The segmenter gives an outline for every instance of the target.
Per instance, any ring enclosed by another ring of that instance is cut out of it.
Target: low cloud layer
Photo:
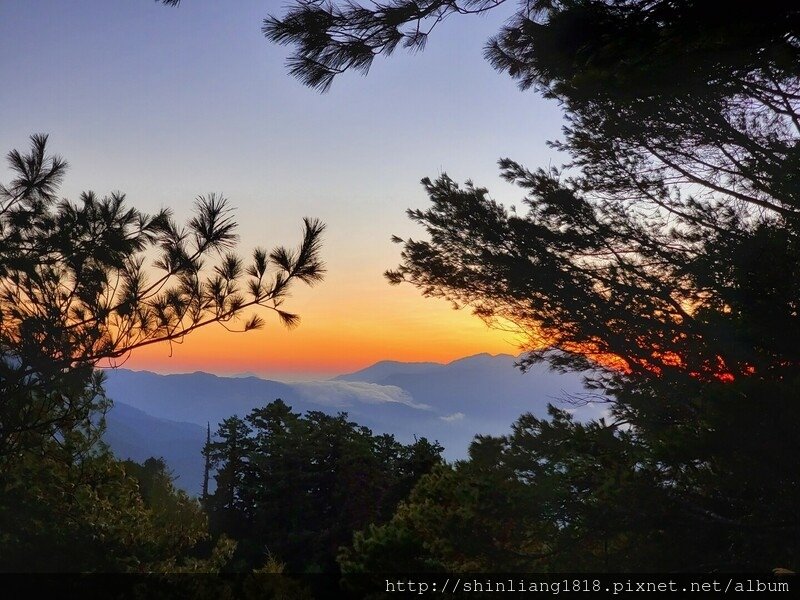
[[[393,403],[402,404],[418,410],[432,410],[432,406],[422,403],[416,402],[408,392],[397,386],[374,384],[376,383],[337,381],[316,381],[292,383],[291,386],[298,396],[310,403],[331,407],[344,408],[351,407],[357,404],[380,404]]]

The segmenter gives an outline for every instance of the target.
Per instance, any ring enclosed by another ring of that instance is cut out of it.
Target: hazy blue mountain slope
[[[404,374],[409,375],[421,374],[444,366],[440,363],[428,362],[413,362],[387,361],[389,360],[376,363],[366,368],[353,373],[341,375],[334,378],[334,380],[370,382],[380,384],[389,376]]]
[[[199,495],[201,490],[204,464],[201,452],[206,439],[206,431],[205,427],[190,423],[172,421],[155,417],[117,400],[106,415],[106,430],[104,438],[116,456],[122,459],[131,459],[141,463],[149,457],[163,457],[172,471],[177,476],[176,485],[192,494]]]
[[[402,367],[392,371],[390,363],[382,363],[358,372],[340,376],[339,379],[349,381],[364,377],[378,384],[398,387],[408,392],[417,402],[431,406],[436,417],[419,422],[419,432],[429,437],[436,437],[446,445],[448,456],[452,458],[463,457],[474,434],[501,434],[508,431],[510,424],[525,411],[544,417],[548,403],[575,410],[578,415],[585,418],[601,415],[602,409],[598,406],[576,407],[564,401],[568,398],[584,391],[581,375],[550,372],[546,365],[535,365],[528,373],[523,373],[515,366],[516,358],[510,355],[497,355],[481,354],[442,364],[428,363],[412,370]]]
[[[213,431],[223,419],[235,414],[245,416],[254,408],[263,406],[280,397],[297,412],[320,410],[330,413],[347,412],[353,420],[379,431],[389,430],[397,425],[404,430],[408,427],[412,429],[422,413],[432,413],[431,408],[417,404],[410,395],[400,388],[364,382],[336,381],[322,381],[283,383],[251,377],[245,378],[220,377],[200,372],[188,374],[164,375],[118,369],[107,373],[106,392],[111,399],[127,404],[159,418],[205,425],[209,421]]]
[[[166,419],[204,425],[209,421],[213,427],[222,420],[234,414],[245,415],[254,407],[263,405],[277,398],[282,398],[288,402],[292,396],[291,390],[286,384],[251,377],[243,378],[225,378],[201,372],[175,375],[162,375],[145,371],[132,371],[124,369],[107,370],[106,394],[114,401],[122,402],[154,416]]]

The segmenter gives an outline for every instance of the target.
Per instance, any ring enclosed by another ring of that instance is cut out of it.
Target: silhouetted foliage
[[[217,470],[215,491],[206,502],[213,535],[224,533],[239,543],[232,568],[240,570],[260,566],[271,556],[284,561],[290,571],[331,571],[336,569],[335,556],[339,547],[350,543],[353,532],[371,523],[385,521],[420,477],[440,462],[442,447],[423,438],[410,445],[400,444],[390,435],[373,435],[370,430],[347,420],[345,412],[334,417],[314,410],[302,416],[278,399],[263,408],[253,410],[245,420],[235,417],[224,420],[205,452]]]
[[[620,93],[639,89],[644,96],[653,86],[685,87],[726,86],[731,80],[760,67],[765,59],[772,61],[779,79],[781,70],[792,72],[798,50],[795,36],[800,11],[784,2],[730,3],[723,12],[713,3],[696,1],[634,0],[560,2],[552,0],[528,0],[511,5],[504,0],[389,0],[385,2],[352,2],[301,0],[293,3],[282,17],[270,16],[264,20],[263,32],[271,41],[295,47],[287,64],[292,74],[308,85],[325,90],[337,75],[351,68],[366,73],[377,55],[389,55],[399,46],[414,51],[423,49],[433,28],[448,17],[508,9],[510,21],[486,43],[486,57],[497,68],[519,80],[522,87],[556,88],[558,94],[579,90],[588,101],[615,88]]]
[[[183,227],[176,224],[168,208],[151,217],[125,205],[125,196],[117,192],[102,198],[91,192],[82,193],[78,204],[56,197],[67,166],[63,158],[46,154],[46,135],[33,135],[30,153],[10,152],[7,159],[14,178],[0,189],[0,428],[0,458],[24,444],[25,436],[51,436],[86,422],[98,404],[91,399],[100,393],[102,379],[93,373],[94,367],[119,365],[137,348],[161,342],[178,342],[198,328],[214,323],[243,332],[264,326],[263,318],[247,310],[259,306],[274,311],[286,326],[296,326],[299,317],[284,310],[283,303],[294,283],[315,284],[325,273],[319,255],[323,223],[305,218],[302,241],[296,251],[279,246],[270,252],[258,247],[248,265],[233,252],[238,235],[226,198],[214,194],[196,199],[194,216]]]
[[[725,537],[720,530],[697,529],[697,520],[685,519],[664,486],[663,474],[633,431],[623,431],[602,420],[583,424],[575,422],[568,413],[551,407],[549,420],[524,414],[514,425],[511,435],[500,437],[478,436],[470,449],[470,460],[440,467],[423,478],[389,523],[355,534],[353,547],[343,549],[339,558],[344,573],[372,573],[436,571],[445,572],[565,572],[635,571],[662,572],[685,568],[687,564],[712,568],[718,565],[701,563],[713,549],[725,555]]]
[[[564,168],[529,170],[508,158],[500,161],[501,176],[526,191],[519,211],[494,202],[487,190],[468,182],[462,187],[446,176],[423,180],[432,207],[408,212],[426,230],[426,240],[403,240],[402,265],[386,274],[392,283],[410,282],[428,296],[445,298],[526,335],[530,352],[522,366],[544,359],[556,368],[589,371],[589,383],[598,393],[585,399],[610,402],[608,427],[618,440],[629,431],[652,473],[653,498],[632,531],[649,531],[647,522],[668,505],[672,518],[661,540],[674,552],[676,568],[700,569],[709,564],[759,568],[798,561],[798,468],[780,466],[798,451],[800,353],[796,343],[800,329],[800,189],[796,175],[800,134],[800,9],[782,2],[716,4],[641,0],[559,2],[543,0],[522,3],[509,23],[489,42],[485,53],[493,66],[563,106],[567,122],[563,140],[552,144],[572,157]],[[309,85],[326,90],[335,75],[349,68],[366,71],[376,54],[388,54],[400,43],[419,48],[418,25],[435,24],[450,14],[494,8],[502,2],[400,1],[362,7],[349,3],[296,2],[282,18],[268,18],[264,31],[271,40],[294,45],[289,70]],[[641,537],[642,556],[615,554],[615,568],[660,568]],[[578,513],[596,500],[591,490],[579,490]],[[567,427],[566,441],[577,442],[585,432]],[[684,523],[693,523],[697,542],[684,535]],[[407,539],[395,531],[387,539]]]

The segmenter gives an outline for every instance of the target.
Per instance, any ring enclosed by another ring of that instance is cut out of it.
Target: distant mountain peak
[[[505,353],[493,354],[486,352],[456,359],[448,363],[444,366],[448,366],[480,361],[481,362],[507,360],[517,360],[518,357]]]
[[[347,374],[343,374],[333,378],[333,380],[344,381],[357,381],[375,383],[380,383],[385,378],[399,373],[411,375],[417,373],[427,372],[444,366],[443,364],[435,362],[405,362],[393,360],[383,360],[365,368],[355,372]]]

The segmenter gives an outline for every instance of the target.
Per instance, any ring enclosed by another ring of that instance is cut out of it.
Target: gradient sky
[[[202,370],[221,374],[248,373],[292,379],[323,376],[355,370],[382,359],[447,361],[477,352],[519,353],[518,341],[508,333],[491,330],[467,311],[453,311],[445,301],[425,299],[411,286],[389,287],[381,273],[399,262],[399,247],[390,242],[391,234],[420,237],[420,230],[405,217],[406,208],[425,208],[428,200],[418,180],[445,172],[458,182],[470,178],[504,203],[518,203],[522,193],[499,179],[496,160],[506,155],[531,167],[561,164],[562,158],[544,142],[559,136],[562,119],[558,107],[530,92],[520,92],[508,77],[494,71],[482,57],[484,43],[510,15],[515,6],[501,7],[487,16],[450,19],[436,28],[425,51],[412,56],[400,50],[390,59],[377,58],[368,77],[347,73],[323,96],[288,76],[284,63],[289,50],[266,42],[260,31],[263,16],[282,13],[285,0],[184,0],[178,9],[157,5],[151,0],[1,0],[0,11],[0,152],[27,148],[30,133],[50,133],[50,150],[63,155],[71,165],[61,194],[74,200],[82,190],[126,192],[129,203],[149,213],[168,205],[181,220],[189,216],[196,195],[221,191],[236,208],[243,255],[255,246],[293,245],[299,238],[302,216],[320,217],[328,226],[322,253],[329,269],[325,281],[313,289],[297,289],[285,307],[303,317],[299,328],[287,332],[269,315],[265,330],[234,335],[217,326],[193,334],[180,346],[156,345],[136,353],[125,366],[167,372]],[[9,179],[3,164],[0,181]]]

